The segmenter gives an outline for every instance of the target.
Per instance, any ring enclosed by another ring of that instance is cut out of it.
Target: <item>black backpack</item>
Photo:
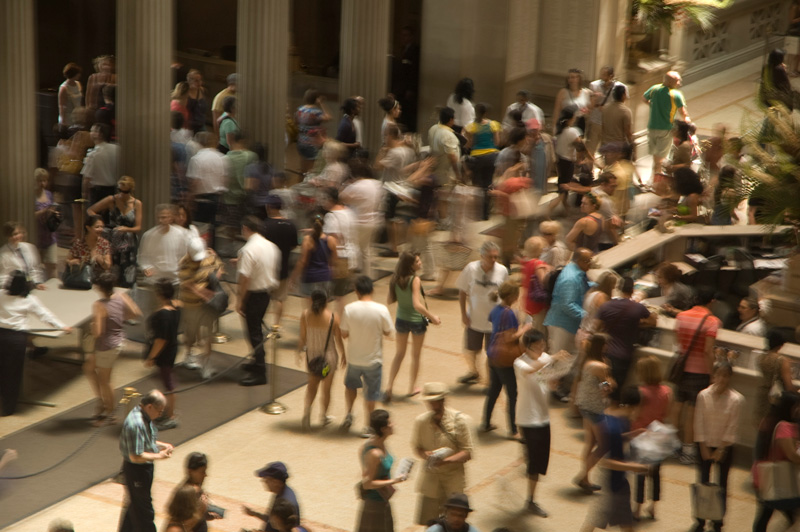
[[[550,307],[552,303],[552,300],[555,288],[558,278],[562,271],[564,267],[555,269],[548,273],[545,279],[545,289],[547,292],[547,298],[545,302],[548,307]]]

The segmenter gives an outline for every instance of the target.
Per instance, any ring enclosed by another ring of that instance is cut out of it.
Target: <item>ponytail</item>
[[[311,295],[311,309],[312,313],[319,316],[326,307],[328,297],[326,291],[321,289],[314,289]]]
[[[574,117],[577,110],[577,106],[571,105],[562,109],[557,122],[556,133],[559,136],[567,126],[568,122]]]
[[[314,219],[312,229],[312,237],[315,242],[319,242],[322,234],[323,228],[323,218],[317,215]]]

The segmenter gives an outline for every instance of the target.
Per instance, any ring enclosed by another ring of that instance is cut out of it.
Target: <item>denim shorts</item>
[[[395,328],[396,326],[396,333],[401,334],[406,334],[410,332],[414,335],[422,335],[426,333],[428,322],[424,318],[422,322],[412,322],[404,319],[396,318]]]
[[[366,401],[377,401],[381,399],[382,394],[381,389],[382,365],[380,364],[371,367],[364,367],[348,365],[345,375],[344,382],[346,388],[356,390],[363,387],[366,388],[365,395]]]
[[[315,146],[306,144],[297,143],[297,150],[299,154],[303,159],[308,160],[315,160],[317,156],[319,150]]]

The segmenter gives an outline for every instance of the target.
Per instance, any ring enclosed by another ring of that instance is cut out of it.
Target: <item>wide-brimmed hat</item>
[[[452,494],[443,505],[445,508],[449,507],[463,509],[468,512],[472,512],[473,510],[469,505],[468,498],[466,494]]]
[[[426,401],[434,401],[443,399],[450,391],[445,383],[437,382],[424,383],[422,394],[422,399]]]

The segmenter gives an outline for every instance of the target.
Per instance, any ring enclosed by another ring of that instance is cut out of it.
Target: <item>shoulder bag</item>
[[[673,362],[671,368],[670,366],[668,381],[674,384],[679,384],[683,377],[685,365],[689,355],[703,327],[703,324],[711,313],[710,312],[703,317],[688,346],[684,352],[673,357]]]
[[[67,265],[67,266],[62,275],[62,279],[63,287],[67,289],[84,290],[90,290],[92,287],[92,265],[89,263],[83,263],[79,265]]]
[[[325,346],[322,352],[322,354],[311,357],[307,355],[307,364],[309,373],[318,377],[323,378],[327,377],[329,375],[331,368],[330,364],[326,356],[330,340],[334,318],[333,312],[332,314],[326,338]]]
[[[494,335],[492,342],[487,353],[491,365],[497,367],[511,367],[516,359],[522,354],[522,349],[518,338],[513,338],[517,330],[513,328],[509,328],[498,332]],[[501,327],[506,320],[509,312],[514,312],[508,308],[503,311],[501,318]]]

